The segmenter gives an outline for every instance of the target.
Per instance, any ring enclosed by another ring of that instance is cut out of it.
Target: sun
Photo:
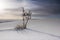
[[[6,8],[7,7],[6,3],[2,2],[0,2],[0,10],[2,10]]]

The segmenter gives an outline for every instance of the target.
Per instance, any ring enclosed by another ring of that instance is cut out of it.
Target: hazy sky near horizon
[[[54,16],[55,15],[55,16],[60,16],[60,2],[59,2],[60,0],[0,0],[0,19],[2,19],[2,18],[9,18],[9,17],[12,18],[12,19],[16,17],[16,18],[18,18],[18,16],[20,16],[20,13],[21,11],[19,11],[21,7],[24,7],[25,9],[30,9],[32,11],[32,15],[36,17],[40,17],[40,16],[52,16],[53,15]],[[8,10],[6,10],[7,8]],[[7,14],[7,15],[6,14]],[[12,16],[11,15],[12,15]],[[13,18],[12,17],[13,17]]]

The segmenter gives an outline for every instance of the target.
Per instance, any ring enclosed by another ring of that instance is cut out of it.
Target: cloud
[[[60,15],[60,5],[59,0],[31,0],[33,1],[33,5],[34,3],[36,7],[37,4],[38,7],[34,9],[31,10],[36,14],[33,15],[38,16],[45,16],[56,15],[54,16]]]

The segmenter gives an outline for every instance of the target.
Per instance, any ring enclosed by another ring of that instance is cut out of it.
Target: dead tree
[[[29,9],[27,13],[26,10],[23,8],[22,7],[23,11],[22,9],[23,14],[22,15],[23,19],[22,19],[23,21],[23,25],[18,25],[16,28],[17,30],[22,29],[26,29],[28,21],[29,21],[30,18],[31,20],[31,14],[32,14],[30,10]]]

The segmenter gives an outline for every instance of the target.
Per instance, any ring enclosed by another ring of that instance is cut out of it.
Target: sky
[[[60,1],[59,3],[60,0],[0,0],[0,19],[19,19],[19,16],[21,20],[22,16],[21,18],[22,12],[21,11],[22,9],[20,8],[24,7],[27,11],[28,9],[31,10],[32,14],[32,17],[39,17],[37,18],[44,17],[52,17],[50,16],[55,17],[60,17]]]

